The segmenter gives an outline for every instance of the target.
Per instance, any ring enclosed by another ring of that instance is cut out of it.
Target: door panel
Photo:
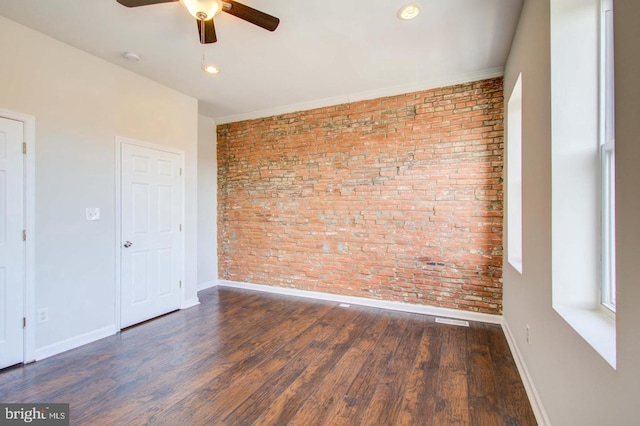
[[[170,248],[163,248],[158,250],[158,291],[161,296],[164,296],[170,293],[172,285],[170,265],[174,264],[173,257],[173,250]]]
[[[173,228],[171,207],[173,204],[173,188],[165,186],[160,186],[158,189],[158,228],[159,232],[165,233],[170,232]]]
[[[149,206],[150,200],[149,185],[143,184],[138,184],[134,183],[132,186],[132,193],[131,206],[133,218],[132,232],[136,235],[142,235],[147,233],[149,229]]]
[[[181,300],[180,278],[182,274],[183,247],[180,226],[183,199],[180,173],[181,155],[156,149],[123,143],[121,147],[121,283],[121,328],[147,320],[179,308]]]
[[[24,159],[22,150],[23,134],[23,124],[17,121],[0,118],[0,368],[23,362],[24,337],[23,332],[25,264],[25,248],[23,239],[24,219]]]
[[[149,252],[139,252],[131,254],[132,260],[131,264],[132,268],[132,278],[131,282],[132,292],[132,298],[131,302],[133,305],[150,301],[148,297],[149,275]]]

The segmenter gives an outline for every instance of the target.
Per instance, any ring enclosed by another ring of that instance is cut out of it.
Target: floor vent
[[[350,304],[342,303],[341,304],[340,302],[339,307],[348,308],[350,307]]]
[[[439,318],[439,317],[435,319],[435,323],[440,323],[444,324],[460,326],[469,327],[469,321],[451,319],[449,318]]]

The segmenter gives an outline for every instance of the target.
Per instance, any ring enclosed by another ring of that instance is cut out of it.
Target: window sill
[[[598,310],[581,309],[577,308],[562,306],[554,306],[554,308],[572,328],[596,350],[615,370],[616,366],[616,328],[614,320]]]
[[[508,259],[508,263],[516,270],[521,274],[523,273],[523,262],[522,257],[509,257]]]

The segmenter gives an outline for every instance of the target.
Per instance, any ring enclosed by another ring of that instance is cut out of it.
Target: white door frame
[[[24,335],[23,363],[35,361],[35,324],[36,320],[35,303],[35,268],[34,264],[35,244],[35,117],[11,111],[0,109],[0,117],[17,121],[23,122],[24,141],[27,145],[24,167],[24,224],[27,236],[25,250],[24,312],[23,314],[26,319],[26,326],[23,331]]]
[[[121,254],[123,248],[121,238],[122,219],[121,216],[121,174],[122,170],[121,165],[122,161],[121,157],[122,145],[127,144],[157,150],[163,151],[179,155],[183,178],[181,183],[182,197],[182,206],[180,214],[180,221],[183,225],[183,230],[180,237],[180,247],[181,259],[178,265],[180,278],[182,281],[182,287],[180,290],[181,306],[184,306],[185,296],[185,263],[186,259],[185,252],[185,229],[184,224],[186,200],[185,193],[185,155],[184,151],[173,148],[140,141],[123,137],[116,136],[115,143],[116,162],[115,171],[115,274],[116,281],[115,292],[115,307],[114,316],[116,329],[121,331],[121,288],[122,284],[121,275]]]

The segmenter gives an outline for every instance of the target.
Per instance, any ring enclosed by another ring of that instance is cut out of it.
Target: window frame
[[[613,40],[613,0],[601,0],[600,43],[600,88],[600,128],[599,143],[601,195],[601,305],[604,313],[610,316],[615,316],[616,308],[615,235],[615,124]]]
[[[617,323],[615,313],[602,304],[603,214],[602,168],[600,154],[604,134],[601,124],[605,118],[602,63],[604,58],[602,36],[604,26],[602,22],[603,0],[550,0],[551,106],[551,249],[552,307],[578,335],[583,338],[615,371],[617,362]],[[609,118],[608,125],[614,124]]]
[[[522,206],[523,202],[522,161],[522,73],[520,73],[509,97],[507,104],[507,201],[507,260],[510,265],[521,274],[523,274],[524,261],[523,256],[523,219]]]

